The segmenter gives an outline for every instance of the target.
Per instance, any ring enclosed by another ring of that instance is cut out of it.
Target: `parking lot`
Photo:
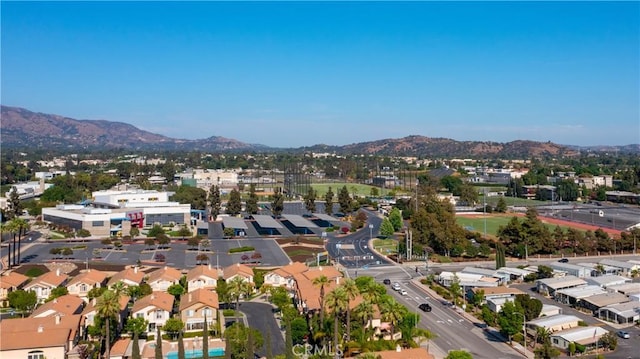
[[[222,267],[243,261],[241,256],[246,255],[250,256],[257,252],[260,253],[259,262],[255,265],[262,267],[281,266],[289,263],[289,258],[273,239],[244,239],[240,240],[211,241],[210,248],[193,249],[183,241],[173,241],[167,249],[158,249],[141,244],[134,244],[124,245],[121,250],[113,249],[106,249],[104,245],[97,241],[91,241],[79,243],[72,243],[64,241],[53,243],[37,242],[24,249],[22,255],[22,263],[36,263],[61,261],[68,261],[81,263],[92,262],[98,262],[116,264],[133,264],[139,261],[148,264],[167,265],[179,268],[190,268],[198,264],[196,257],[200,254],[204,254],[208,256],[209,263],[213,265],[217,264]],[[54,248],[75,248],[72,255],[65,256],[49,253]],[[243,246],[255,247],[254,251],[231,254],[227,252],[232,248]],[[156,257],[164,256],[164,261],[156,261]]]

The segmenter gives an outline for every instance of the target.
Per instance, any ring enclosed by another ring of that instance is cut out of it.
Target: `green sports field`
[[[339,182],[335,183],[312,183],[311,186],[318,194],[318,198],[323,198],[326,193],[330,187],[336,197],[341,188],[346,185],[349,192],[351,194],[359,196],[367,196],[371,195],[371,189],[376,187],[379,195],[383,195],[387,194],[390,190],[363,184],[351,183],[344,183]]]
[[[462,216],[456,216],[457,223],[467,230],[484,233],[485,229],[485,220],[484,216],[480,215],[472,217]],[[486,234],[492,236],[497,236],[498,228],[501,226],[506,226],[513,216],[505,215],[490,215],[486,215]],[[550,231],[554,230],[556,226],[552,224],[545,224]],[[570,227],[563,226],[559,226],[565,231]],[[522,217],[518,219],[522,222]]]

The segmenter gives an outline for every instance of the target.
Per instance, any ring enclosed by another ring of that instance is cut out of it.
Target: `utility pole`
[[[408,230],[406,236],[406,255],[407,261],[410,261],[412,257],[412,231],[410,230]]]
[[[483,190],[483,210],[484,228],[484,239],[486,239],[487,233],[487,228],[486,209],[486,187],[484,187]]]

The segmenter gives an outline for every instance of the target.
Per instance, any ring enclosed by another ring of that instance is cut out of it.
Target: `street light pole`
[[[370,230],[370,240],[372,240],[372,234],[373,224],[370,223],[368,226]]]
[[[524,353],[525,357],[528,357],[527,353],[526,338],[526,318],[524,314],[519,312],[515,312],[515,311],[512,313],[520,315],[523,317],[523,337],[524,349]]]

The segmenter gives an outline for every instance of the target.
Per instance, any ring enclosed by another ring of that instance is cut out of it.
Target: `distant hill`
[[[471,141],[460,141],[444,138],[433,138],[422,136],[409,136],[404,138],[394,139],[388,139],[358,143],[342,146],[334,146],[318,145],[304,148],[307,150],[319,152],[334,152],[344,154],[371,154],[417,156],[473,158],[526,158],[548,156],[576,156],[580,152],[565,146],[559,145],[548,142],[523,141],[514,141],[506,143]]]
[[[191,150],[214,151],[246,150],[266,147],[264,146],[247,144],[239,141],[218,136],[214,136],[199,140],[186,140],[170,138],[139,129],[129,124],[102,120],[80,120],[49,114],[37,113],[21,108],[5,106],[1,106],[1,118],[0,129],[2,137],[2,147],[7,148],[27,148],[69,150],[83,149],[88,150],[120,149],[141,150]]]
[[[504,143],[473,141],[460,141],[444,138],[433,138],[417,135],[394,139],[386,139],[357,143],[341,146],[315,145],[293,149],[273,148],[264,145],[247,143],[219,136],[213,136],[203,139],[194,140],[176,139],[141,130],[129,124],[102,120],[80,120],[49,114],[37,113],[18,107],[1,106],[1,116],[0,129],[3,148],[26,149],[98,151],[108,149],[141,150],[160,150],[218,152],[229,151],[258,151],[267,152],[284,151],[299,152],[303,151],[326,152],[341,154],[361,154],[407,156],[422,156],[448,158],[518,158],[575,156],[584,151],[625,152],[640,153],[640,145],[579,147],[554,144],[550,142],[539,142],[522,140]]]

